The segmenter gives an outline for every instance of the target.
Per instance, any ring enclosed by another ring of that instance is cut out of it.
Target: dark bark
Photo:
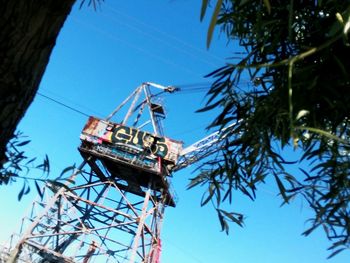
[[[76,0],[0,0],[0,99],[0,168],[2,163],[6,160],[5,155],[7,143],[12,137],[19,122],[24,115],[27,109],[31,103],[36,93],[46,67],[57,37],[75,1]]]

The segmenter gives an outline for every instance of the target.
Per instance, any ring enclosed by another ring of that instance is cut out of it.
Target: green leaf
[[[319,225],[314,225],[302,233],[302,235],[307,236],[317,228],[318,228]]]
[[[298,126],[294,128],[298,130],[307,130],[311,132],[317,133],[330,139],[335,140],[342,143],[346,145],[350,145],[350,143],[347,141],[342,139],[335,135],[323,130],[317,128],[309,127],[304,127]]]
[[[24,141],[20,143],[16,144],[16,146],[21,147],[19,146],[23,146],[29,143],[31,141],[29,140],[25,141]]]
[[[285,203],[289,203],[289,199],[286,194],[286,190],[282,182],[278,176],[278,175],[274,173],[274,175],[277,185],[279,189],[279,191],[284,200]]]
[[[212,198],[215,192],[213,188],[215,187],[211,184],[208,189],[208,192],[206,192],[210,194],[206,195],[208,196],[206,197],[205,198],[206,194],[205,192],[203,195],[201,201],[201,206],[203,206],[207,204]]]
[[[226,217],[228,218],[233,222],[242,227],[243,227],[243,216],[241,214],[231,213],[228,212],[223,210],[220,210],[225,216]],[[238,218],[235,217],[238,216]]]
[[[56,193],[62,188],[64,188],[66,191],[73,192],[72,189],[65,184],[57,181],[51,180],[47,180],[48,185],[51,190],[55,193]]]
[[[60,180],[62,176],[66,173],[75,169],[76,168],[75,165],[74,163],[74,165],[66,167],[67,168],[64,168],[59,176],[56,180]]]
[[[303,117],[309,114],[310,112],[307,110],[300,110],[297,115],[296,118],[296,120],[298,120]]]
[[[208,4],[208,0],[202,0],[202,4],[201,8],[200,19],[202,21],[205,15]]]
[[[336,250],[330,254],[327,258],[328,259],[332,258],[333,257],[339,253],[346,249],[346,247],[342,247],[344,248],[339,248],[341,249]]]
[[[200,174],[201,175],[199,175],[194,178],[190,179],[192,181],[188,184],[187,189],[188,190],[202,183],[206,180],[205,176]]]
[[[27,188],[23,195],[27,195],[30,191],[30,187],[28,185]]]
[[[269,14],[271,13],[271,5],[269,0],[264,0],[264,3]]]
[[[232,203],[232,186],[231,184],[228,188],[228,189],[225,194],[222,201],[224,202],[227,198],[229,198],[228,202],[231,203]]]
[[[245,195],[248,196],[253,202],[255,199],[255,197],[251,195],[247,189],[243,186],[239,185],[241,186],[238,187],[241,192]]]
[[[209,48],[212,38],[215,26],[216,26],[217,19],[221,8],[222,2],[222,0],[218,0],[215,7],[214,12],[212,16],[208,31],[207,38],[207,48]]]
[[[27,161],[25,165],[28,165],[36,160],[36,157],[33,158],[28,161]]]
[[[25,182],[24,184],[18,195],[18,201],[22,201],[21,200],[24,194],[26,186]]]
[[[42,164],[36,166],[36,168],[41,169],[44,171],[42,172],[49,174],[50,172],[50,165],[49,160],[47,155],[46,154]]]
[[[36,189],[42,201],[43,197],[43,194],[39,185],[37,181],[35,181],[35,183]]]
[[[73,180],[69,177],[65,178],[55,179],[58,181],[65,181],[70,183],[71,184],[75,184],[75,180]]]
[[[221,231],[225,231],[226,233],[227,235],[228,233],[229,227],[225,219],[224,220],[224,216],[222,214],[220,209],[217,209],[217,213],[219,218],[220,226],[221,224]]]
[[[221,102],[220,100],[210,105],[205,106],[205,107],[200,109],[196,111],[197,113],[202,112],[208,111],[218,106]]]
[[[50,172],[50,164],[49,159],[47,154],[45,155],[44,164],[44,173],[45,171],[48,175]]]

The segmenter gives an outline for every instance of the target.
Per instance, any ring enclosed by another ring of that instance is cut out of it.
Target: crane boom
[[[234,123],[221,130],[216,131],[202,139],[183,149],[180,153],[178,161],[176,165],[173,169],[173,171],[177,171],[187,167],[218,151],[223,148],[225,140],[227,134],[222,135],[224,131],[236,124]]]

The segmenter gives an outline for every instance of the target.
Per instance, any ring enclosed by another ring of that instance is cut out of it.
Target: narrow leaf
[[[39,185],[37,181],[35,181],[35,183],[36,189],[42,201],[43,197],[43,194]]]
[[[202,3],[200,17],[200,21],[202,21],[205,15],[208,4],[208,0],[202,0]]]
[[[218,0],[215,7],[213,15],[211,19],[211,20],[208,31],[207,38],[207,48],[209,48],[211,41],[215,26],[216,26],[217,19],[221,8],[222,2],[222,0]]]
[[[212,198],[214,194],[213,188],[213,184],[212,186],[211,184],[208,190],[209,193],[207,197],[205,198],[204,198],[206,195],[206,193],[203,194],[201,202],[201,206],[203,206],[207,204]]]
[[[47,180],[48,184],[49,183],[48,187],[55,193],[56,193],[62,188],[63,188],[67,191],[72,192],[72,191],[66,184],[56,181],[51,180]]]
[[[302,233],[302,235],[307,236],[316,229],[319,225],[314,225]]]
[[[18,195],[18,201],[21,201],[22,197],[23,197],[26,186],[25,184],[24,184],[21,190]]]
[[[29,185],[23,195],[27,195],[30,191],[30,188]]]
[[[202,112],[208,111],[216,107],[221,103],[223,102],[220,100],[210,105],[205,106],[205,107],[200,109],[196,111],[197,113]]]
[[[342,248],[341,248],[337,250],[336,250],[330,254],[327,258],[328,259],[332,258],[333,257],[347,248],[344,247]]]
[[[69,171],[74,170],[75,169],[75,165],[71,166],[69,166],[63,169],[60,175],[56,180],[62,179],[61,178],[62,176]]]
[[[297,115],[296,118],[296,120],[298,120],[303,117],[309,114],[310,112],[307,110],[300,110]]]
[[[225,231],[226,233],[227,234],[228,234],[229,228],[229,227],[221,212],[223,210],[217,209],[217,211],[221,227],[221,231]]]
[[[50,172],[50,164],[49,160],[48,155],[45,155],[44,164],[44,173],[45,171],[48,175]]]
[[[342,143],[346,145],[349,145],[349,142],[340,138],[337,136],[326,131],[316,128],[310,127],[306,127],[298,126],[294,128],[298,130],[307,130],[311,132],[317,133],[321,135],[329,138],[330,139],[335,140]]]
[[[31,141],[29,140],[25,141],[24,141],[18,144],[15,145],[17,146],[23,146],[29,143]]]
[[[284,199],[285,203],[289,203],[289,199],[286,194],[286,190],[282,182],[278,176],[279,175],[274,174],[275,179],[281,195],[282,195],[283,199]]]
[[[269,14],[271,13],[271,5],[269,0],[264,0],[264,3]]]
[[[33,158],[28,161],[27,161],[25,165],[27,165],[35,161],[36,159],[36,157]]]
[[[187,189],[188,190],[202,183],[203,181],[204,183],[205,178],[202,176],[200,175],[194,178],[190,179],[192,181],[188,184]]]
[[[242,222],[243,217],[242,215],[238,215],[238,217],[237,219],[234,215],[234,213],[230,213],[223,210],[221,210],[222,213],[233,222],[240,226],[241,227],[243,227],[243,220]]]
[[[60,181],[69,182],[71,184],[75,184],[75,181],[71,179],[70,178],[69,176],[68,178],[63,178],[57,179],[55,180]]]

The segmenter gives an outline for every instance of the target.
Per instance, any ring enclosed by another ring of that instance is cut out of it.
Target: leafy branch
[[[30,158],[25,155],[25,151],[21,149],[23,147],[30,143],[30,142],[21,132],[17,132],[8,144],[6,154],[6,161],[0,170],[0,185],[4,184],[6,185],[17,181],[18,179],[23,180],[23,186],[18,195],[18,200],[20,201],[24,195],[28,195],[31,189],[30,186],[29,181],[34,181],[35,186],[41,196],[41,191],[38,182],[45,182],[47,178],[50,173],[50,164],[48,156],[46,155],[42,162],[38,164],[35,164],[37,158]],[[36,170],[41,171],[41,178],[32,178],[28,176],[32,170]]]
[[[228,227],[220,207],[225,202],[231,203],[232,191],[239,191],[250,199],[255,201],[255,193],[268,175],[273,177],[283,204],[289,203],[297,196],[302,197],[314,212],[314,216],[309,220],[310,226],[303,234],[308,235],[321,226],[332,243],[330,257],[350,247],[349,211],[350,203],[350,142],[350,59],[349,35],[350,29],[350,6],[345,2],[328,0],[315,2],[291,1],[286,5],[285,1],[225,0],[216,2],[208,31],[207,43],[210,43],[215,26],[220,28],[230,41],[237,41],[246,52],[238,63],[229,63],[206,76],[215,79],[207,95],[207,104],[201,111],[220,109],[221,111],[208,127],[219,129],[225,134],[226,145],[220,153],[208,159],[200,166],[198,175],[190,181],[190,186],[207,186],[201,204],[212,203],[215,209],[221,213],[219,220],[224,230]],[[286,160],[282,150],[286,147],[297,148],[303,153],[297,161]],[[201,19],[203,19],[210,2],[202,0]],[[290,165],[298,165],[300,172],[288,173]],[[250,77],[251,85],[242,85],[242,77]]]

